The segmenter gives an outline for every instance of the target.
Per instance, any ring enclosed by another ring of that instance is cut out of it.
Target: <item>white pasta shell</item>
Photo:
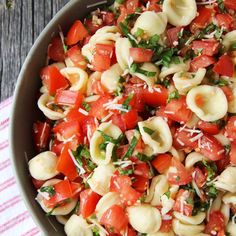
[[[233,98],[230,102],[229,100],[228,107],[228,112],[231,113],[236,113],[236,86],[234,86],[232,90],[233,94]]]
[[[153,154],[162,153],[164,153],[170,150],[172,146],[172,137],[168,124],[160,117],[153,117],[145,121],[138,122],[139,129],[144,143],[152,149]],[[144,131],[144,127],[146,127],[154,131],[155,132],[151,135],[149,134]]]
[[[69,219],[65,225],[65,231],[67,236],[93,236],[93,232],[92,231],[90,227],[89,229],[89,225],[86,221],[82,216],[80,216],[73,214]]]
[[[52,97],[47,93],[43,93],[45,94],[42,94],[38,100],[38,106],[39,108],[43,113],[46,117],[52,120],[57,120],[62,119],[66,116],[65,115],[64,113],[57,112],[47,107],[47,104],[53,101],[53,97]]]
[[[216,135],[213,136],[224,146],[231,144],[230,143],[230,141],[222,132]]]
[[[68,219],[68,215],[64,216],[66,215],[56,215],[56,217],[55,215],[56,219],[60,224],[65,225],[69,218]]]
[[[47,180],[54,177],[59,173],[56,169],[57,163],[57,158],[56,154],[50,151],[46,151],[39,154],[30,160],[28,164],[29,166],[29,170],[32,177],[38,180]]]
[[[169,151],[172,155],[172,156],[181,162],[184,160],[185,156],[185,155],[184,151],[180,150],[177,150],[172,146],[170,150]]]
[[[174,211],[173,214],[175,217],[177,219],[183,223],[189,225],[197,225],[201,224],[204,220],[206,216],[207,215],[203,212],[199,212],[197,215],[193,216],[186,216],[178,212]]]
[[[91,74],[90,75],[88,79],[87,85],[87,89],[86,94],[87,96],[91,96],[93,93],[92,86],[95,81],[100,81],[101,79],[101,77],[102,73],[100,72],[96,72],[98,71],[94,72]]]
[[[223,196],[222,201],[226,204],[231,204],[236,205],[236,193],[227,193]]]
[[[158,231],[161,225],[161,215],[158,209],[149,205],[141,204],[143,205],[136,206],[132,206],[127,208],[127,210],[129,221],[132,227],[136,230],[141,233],[154,233]]]
[[[196,163],[204,160],[209,160],[206,157],[201,154],[197,152],[190,152],[192,153],[188,154],[185,160],[185,167],[188,169],[192,168]]]
[[[166,14],[162,12],[158,13],[157,13],[153,11],[145,11],[138,17],[135,23],[133,28],[131,29],[131,33],[134,34],[136,33],[138,29],[143,29],[146,36],[150,37],[154,35],[158,35],[162,34],[165,30],[167,25],[167,18]]]
[[[226,115],[228,108],[228,104],[227,99],[223,91],[218,87],[206,85],[201,85],[191,89],[187,95],[186,101],[188,106],[198,117],[204,121],[215,121],[222,118]],[[202,97],[204,103],[201,107],[196,104],[196,97],[201,95],[201,99]]]
[[[230,235],[231,236],[236,236],[236,224],[231,221],[232,222],[229,222],[226,228],[226,230]]]
[[[175,236],[173,231],[171,231],[166,233],[162,232],[158,232],[149,234],[146,235],[149,236]]]
[[[230,217],[230,206],[227,204],[225,204],[223,203],[220,210],[224,217],[224,224],[227,225],[229,221]]]
[[[197,8],[196,1],[194,0],[164,0],[163,5],[163,12],[166,13],[168,20],[169,23],[175,26],[185,26],[191,23],[192,20],[196,17],[197,13]]]
[[[223,38],[222,44],[223,44],[226,50],[229,50],[230,46],[234,43],[236,42],[236,30],[232,30],[234,31],[231,31],[224,35]]]

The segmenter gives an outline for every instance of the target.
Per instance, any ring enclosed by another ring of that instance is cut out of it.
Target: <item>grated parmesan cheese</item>
[[[80,107],[78,111],[82,114],[86,116],[88,116],[88,112],[85,110],[81,108]]]
[[[194,142],[200,139],[203,135],[203,133],[200,133],[194,137],[189,140],[192,142]]]

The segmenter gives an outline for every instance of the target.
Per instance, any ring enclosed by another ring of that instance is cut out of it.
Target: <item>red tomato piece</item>
[[[150,11],[161,12],[162,11],[160,5],[158,5],[158,1],[154,0],[150,0],[152,1],[147,1],[150,3],[145,6],[147,7],[146,10]]]
[[[79,49],[78,45],[76,45],[72,47],[66,52],[67,59],[68,57],[71,60],[75,67],[78,67],[82,69],[86,69],[87,65],[87,63],[84,57],[81,52],[80,47]]]
[[[101,197],[101,196],[94,192],[90,189],[86,189],[80,193],[80,211],[81,215],[85,218],[89,217],[90,215],[94,213],[96,206]]]
[[[46,122],[42,122],[38,121],[33,124],[33,134],[35,147],[38,152],[39,152],[45,149],[47,146],[49,142],[50,130],[50,125]]]
[[[158,172],[162,174],[163,173],[170,167],[172,158],[172,155],[165,153],[167,154],[159,154],[151,163]]]
[[[196,183],[199,188],[202,188],[206,182],[207,176],[205,174],[200,168],[197,167],[195,168],[193,174],[194,172],[194,179]]]
[[[83,24],[80,20],[76,20],[71,27],[68,32],[66,38],[66,44],[70,46],[75,44],[82,40],[86,37],[88,36],[88,32],[86,28],[85,28]]]
[[[185,185],[191,182],[192,178],[191,174],[184,166],[181,162],[174,158],[172,158],[170,168],[167,177],[168,177],[168,181],[170,184],[181,185]]]
[[[139,6],[139,0],[127,0],[125,6],[126,4],[126,8],[128,12],[128,14],[134,13]]]
[[[75,121],[75,120],[79,121],[80,124],[82,124],[82,122],[85,118],[86,119],[87,116],[78,111],[78,109],[69,109],[71,110],[67,113],[66,117],[66,121]]]
[[[195,32],[199,29],[203,29],[204,28],[211,22],[211,18],[214,12],[213,9],[204,7],[200,7],[198,10],[198,15],[192,22],[190,26],[190,31],[194,33]]]
[[[215,135],[219,133],[220,132],[220,128],[218,123],[208,122],[200,120],[197,124],[197,127],[202,130],[202,131],[212,135]]]
[[[107,94],[107,92],[105,88],[103,86],[100,80],[95,80],[93,81],[92,82],[91,89],[93,94],[95,94],[103,96]]]
[[[173,209],[175,211],[177,211],[187,216],[191,216],[192,215],[193,207],[193,193],[187,190],[181,189],[180,189],[177,194],[175,203]]]
[[[210,234],[212,233],[210,232],[219,232],[224,229],[224,215],[219,211],[213,211],[210,215],[209,220],[205,228],[205,233]]]
[[[95,49],[96,53],[100,54],[99,55],[107,57],[107,56],[111,58],[112,56],[113,51],[114,47],[114,44],[96,44]]]
[[[161,227],[160,227],[159,231],[163,233],[167,233],[171,231],[172,229],[172,219],[168,220],[166,220],[162,219]],[[169,215],[168,213],[167,215]]]
[[[122,114],[116,114],[112,115],[111,119],[112,123],[120,128],[122,132],[125,132],[126,130],[126,125],[124,119],[122,119]]]
[[[138,175],[134,175],[131,177],[134,177],[134,180],[132,184],[132,187],[139,192],[143,193],[144,192],[147,190],[149,183],[149,178],[145,178],[145,177]]]
[[[137,236],[137,234],[134,229],[130,228],[128,228],[128,232],[127,236]]]
[[[32,182],[36,190],[42,187],[42,185],[47,181],[39,180],[32,178]]]
[[[139,120],[137,111],[135,110],[132,110],[128,111],[128,112],[121,115],[123,121],[125,125],[126,129],[131,129],[135,128]]]
[[[114,25],[115,23],[115,17],[114,13],[110,12],[104,12],[102,15],[103,21],[105,25]]]
[[[53,60],[57,62],[61,62],[65,60],[65,53],[62,42],[60,37],[54,37],[48,47],[48,57]]]
[[[234,10],[236,10],[236,0],[224,0],[224,4],[226,8]]]
[[[61,154],[61,152],[64,146],[64,143],[60,141],[59,142],[56,138],[55,140],[53,140],[51,148],[52,153],[53,152],[58,156],[62,155]]]
[[[170,119],[169,118],[167,114],[165,112],[165,108],[166,107],[162,106],[156,111],[156,116],[162,117],[168,124],[170,128],[173,124],[174,122],[174,121]]]
[[[68,177],[68,179],[72,181],[77,177],[78,177],[78,173],[77,172],[76,167],[69,153],[69,143],[66,143],[63,148],[61,154],[58,159],[57,166],[57,171],[58,171]]]
[[[177,122],[184,123],[185,123],[191,119],[193,113],[192,112],[190,109],[188,109],[186,102],[186,97],[184,96],[182,96],[178,99],[173,99],[166,105],[165,112],[167,114],[168,118],[173,120]]]
[[[128,14],[126,7],[123,5],[121,5],[120,8],[120,14],[117,20],[117,25],[119,26],[121,22],[123,22],[127,16]]]
[[[201,55],[196,57],[191,61],[190,67],[191,71],[195,72],[200,68],[205,68],[215,63],[215,59],[213,57],[205,55]]]
[[[202,55],[212,56],[218,52],[219,46],[219,42],[218,42],[215,40],[194,40],[192,44],[192,48],[197,55],[199,52],[200,51]]]
[[[134,174],[140,176],[141,176],[145,178],[150,178],[150,171],[149,167],[147,163],[141,162],[143,163],[137,163],[134,168]]]
[[[234,98],[233,92],[231,88],[228,86],[224,86],[220,87],[223,91],[226,97],[228,102],[232,101]]]
[[[149,62],[151,61],[153,55],[153,51],[149,49],[137,48],[130,48],[130,56],[132,57],[133,61],[138,63]]]
[[[55,99],[55,103],[59,105],[64,105],[71,106],[75,108],[79,108],[81,105],[84,97],[81,93],[77,91],[65,90],[59,90],[56,92]]]
[[[128,225],[128,218],[124,210],[121,206],[117,205],[113,205],[104,212],[101,218],[100,223],[104,225],[108,229],[112,228],[115,232],[119,232],[125,229]]]
[[[174,45],[176,41],[177,43],[178,41],[178,36],[180,32],[182,29],[182,27],[172,27],[174,28],[169,28],[167,31],[167,37],[168,41],[171,46],[176,46]]]
[[[236,116],[231,116],[233,117],[230,117],[228,121],[226,126],[225,127],[225,131],[226,131],[225,135],[229,138],[233,140],[233,141],[236,140]]]
[[[57,67],[53,66],[48,66],[43,68],[40,75],[42,80],[43,80],[43,83],[46,87],[49,92],[50,95],[55,95],[56,91],[60,89],[64,89],[69,86],[69,84],[65,77],[61,74]]]
[[[213,70],[214,72],[219,74],[222,75],[226,76],[231,77],[234,75],[234,65],[232,60],[228,55],[224,55],[220,57],[218,62],[214,65]]]
[[[116,171],[111,178],[110,181],[110,189],[111,193],[112,191],[116,192],[120,192],[123,187],[127,185],[127,186],[131,186],[132,182],[129,176],[123,175],[119,175]]]
[[[216,17],[216,19],[220,27],[223,27],[227,29],[228,30],[230,30],[232,28],[233,22],[233,18],[228,14],[217,14]]]
[[[91,138],[93,134],[97,129],[97,126],[98,128],[96,121],[95,123],[95,118],[91,116],[87,116],[82,122],[82,127],[83,133],[86,137],[87,135],[88,140],[91,140]]]
[[[236,143],[231,143],[231,149],[229,155],[230,159],[230,163],[234,165],[236,165]]]
[[[224,158],[225,152],[223,145],[213,136],[211,135],[205,134],[201,137],[200,141],[200,145],[199,150],[200,148],[200,153],[204,155],[204,156],[213,161],[216,161],[221,159]]]

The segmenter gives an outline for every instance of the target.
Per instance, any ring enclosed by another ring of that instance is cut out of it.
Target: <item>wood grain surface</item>
[[[0,0],[0,102],[13,95],[16,82],[21,67],[32,45],[45,26],[50,20],[69,0],[11,0],[13,1],[5,0]]]

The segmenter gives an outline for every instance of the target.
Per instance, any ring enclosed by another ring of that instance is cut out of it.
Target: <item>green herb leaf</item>
[[[170,197],[170,193],[171,195],[170,191],[168,191],[163,194],[166,195],[169,200]]]
[[[209,197],[214,198],[218,197],[217,196],[217,192],[218,193],[216,188],[214,187],[216,186],[211,185],[213,186],[210,186],[207,192]]]
[[[115,144],[115,145],[119,144],[122,140],[124,136],[123,135],[122,133],[117,139],[115,139],[112,137],[106,134],[102,131],[98,130],[98,132],[100,132],[105,142],[109,142]]]
[[[140,161],[147,162],[152,160],[153,158],[153,156],[148,156],[142,153],[138,153],[136,156]]]
[[[208,174],[207,180],[210,181],[214,178],[217,170],[217,167],[215,163],[214,162],[210,163],[205,160],[202,161],[202,162],[205,167],[206,167]]]
[[[135,33],[135,37],[139,37],[143,35],[144,31],[144,30],[140,28],[139,27]]]
[[[50,197],[54,196],[56,192],[55,191],[54,187],[50,185],[51,186],[44,186],[40,188],[40,192],[44,192],[48,193]]]
[[[168,97],[167,102],[168,103],[173,99],[179,99],[180,97],[180,96],[177,90],[174,90],[174,91],[170,93]]]
[[[84,109],[88,112],[90,111],[91,107],[87,102],[82,102],[82,105]]]
[[[133,73],[139,73],[144,75],[148,77],[152,77],[156,75],[156,72],[152,72],[145,70],[141,69],[138,64],[134,63],[132,63],[132,65],[130,67],[130,72]]]
[[[134,37],[130,34],[129,29],[127,24],[123,22],[120,22],[119,25],[123,34],[128,38],[133,47],[137,47],[138,46]]]
[[[217,0],[218,8],[219,8],[221,13],[225,13],[226,11],[223,0]]]
[[[143,127],[144,132],[145,132],[150,135],[152,135],[155,131],[147,127]]]
[[[118,4],[122,4],[126,1],[124,0],[115,0],[115,2],[117,2]]]
[[[231,145],[229,144],[230,145],[225,145],[224,147],[226,155],[228,155],[231,150]]]
[[[125,100],[122,105],[123,108],[129,110],[131,109],[131,106],[129,104],[132,98],[133,98],[133,94],[131,94],[133,93],[129,94],[127,98]]]
[[[172,63],[177,64],[181,63],[180,62],[180,60],[178,56],[174,56],[172,59]]]
[[[122,175],[130,175],[134,173],[134,170],[132,169],[120,169],[122,168],[118,169],[119,173]]]
[[[132,155],[135,148],[138,142],[138,139],[134,136],[131,141],[131,142],[127,151],[123,157],[123,159],[130,157]]]
[[[174,52],[174,49],[172,48],[168,50],[162,54],[162,60],[161,58],[162,63],[165,67],[169,67],[170,63],[171,63]]]
[[[236,50],[236,43],[233,43],[230,47],[230,48],[232,51]]]

